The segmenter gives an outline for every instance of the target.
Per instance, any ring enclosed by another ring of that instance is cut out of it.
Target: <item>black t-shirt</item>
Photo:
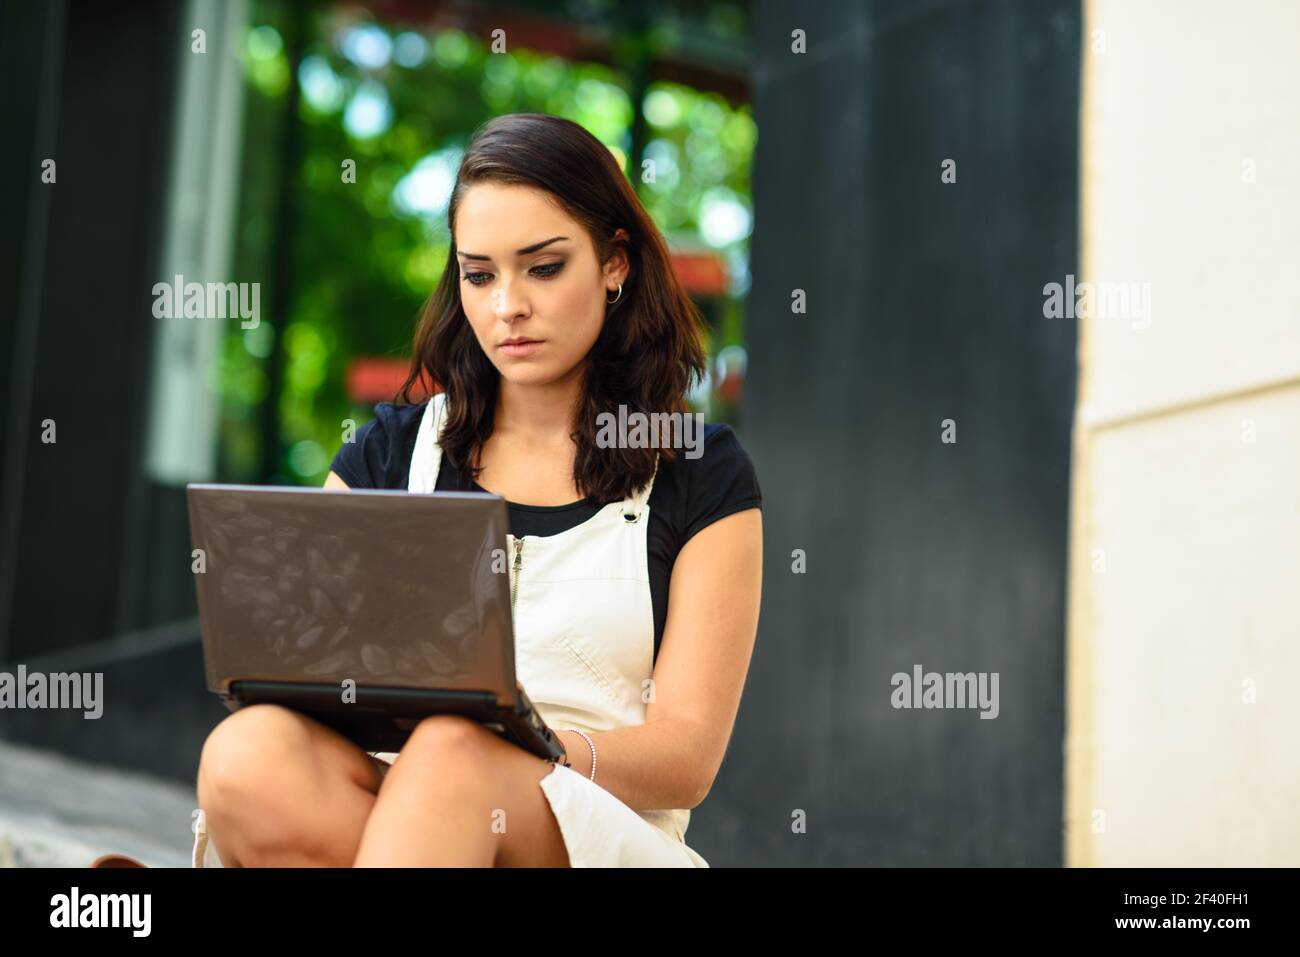
[[[710,524],[733,513],[761,505],[761,492],[752,462],[728,424],[706,424],[702,455],[689,460],[680,449],[674,461],[661,460],[649,499],[650,521],[647,531],[648,567],[655,629],[654,652],[656,660],[665,626],[672,569],[679,551],[692,536]],[[375,418],[358,429],[352,443],[342,445],[330,468],[352,488],[407,489],[412,452],[426,403],[411,406],[383,402],[375,407]],[[508,503],[510,534],[542,536],[556,535],[589,519],[603,506],[589,498],[564,506],[536,506]],[[443,456],[434,490],[438,491],[485,491]]]

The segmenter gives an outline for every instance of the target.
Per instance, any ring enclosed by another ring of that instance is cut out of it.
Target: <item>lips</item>
[[[533,354],[543,345],[543,340],[516,338],[502,343],[499,347],[500,351],[509,357],[518,358],[523,358]]]

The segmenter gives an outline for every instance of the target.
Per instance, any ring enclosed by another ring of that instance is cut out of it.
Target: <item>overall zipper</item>
[[[517,537],[515,540],[513,568],[515,572],[511,587],[511,600],[512,620],[514,614],[519,577],[522,560],[523,537]]]

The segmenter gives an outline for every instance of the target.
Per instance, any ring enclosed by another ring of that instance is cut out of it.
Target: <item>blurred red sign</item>
[[[393,401],[409,374],[409,361],[405,359],[381,357],[357,357],[348,362],[345,374],[345,390],[349,401],[355,404],[369,405]],[[414,403],[422,402],[432,394],[442,390],[429,388],[427,375],[423,375],[412,387],[411,398]]]
[[[707,252],[685,252],[677,251],[672,253],[672,262],[679,279],[688,294],[704,296],[721,296],[727,294],[728,280],[725,264],[721,257],[715,253]]]

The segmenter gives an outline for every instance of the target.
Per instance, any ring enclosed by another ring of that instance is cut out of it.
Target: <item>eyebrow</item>
[[[548,245],[555,242],[568,239],[568,236],[559,236],[516,250],[516,256],[523,256],[535,252]],[[482,254],[478,254],[458,251],[458,255],[465,259],[490,261],[492,257]]]

